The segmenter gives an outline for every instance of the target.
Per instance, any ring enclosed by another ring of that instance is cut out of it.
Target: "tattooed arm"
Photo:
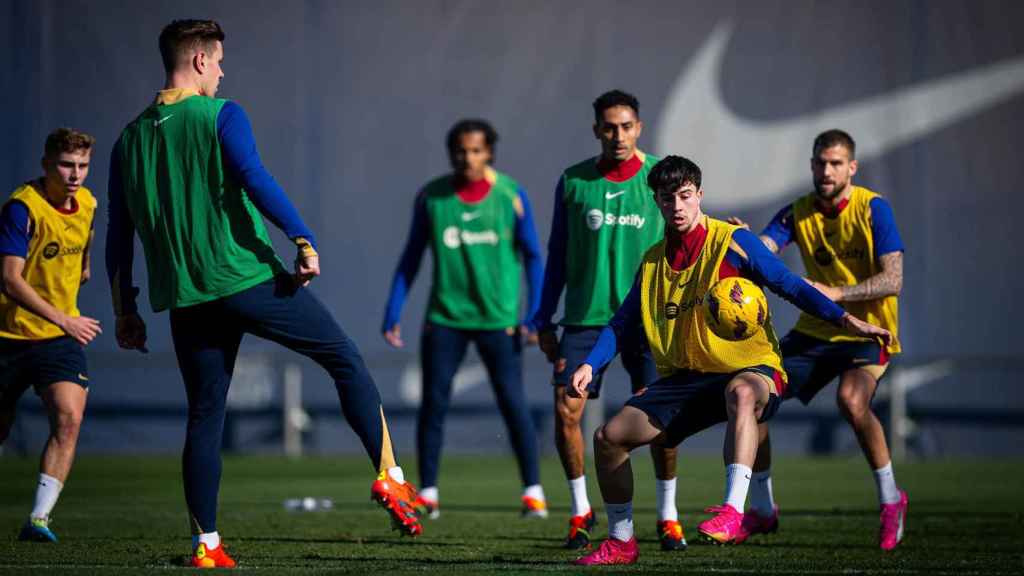
[[[878,299],[893,295],[899,295],[902,289],[903,273],[903,251],[886,253],[879,257],[881,272],[857,284],[849,286],[830,286],[807,280],[814,286],[832,300],[838,302],[862,301]]]

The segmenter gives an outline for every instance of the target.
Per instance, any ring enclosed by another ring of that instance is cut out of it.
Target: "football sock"
[[[768,517],[772,515],[774,510],[775,504],[773,496],[772,480],[770,470],[752,473],[752,481],[749,489],[750,507],[762,517]]]
[[[542,501],[546,501],[546,500],[542,486],[539,484],[535,484],[528,486],[524,489],[523,496],[531,498]]]
[[[581,516],[587,514],[591,509],[587,494],[585,474],[577,478],[569,480],[569,486],[572,503],[571,504],[571,516]]]
[[[193,548],[197,548],[200,543],[204,544],[208,550],[214,549],[220,546],[221,541],[218,532],[214,531],[215,532],[203,533],[193,537]]]
[[[880,504],[892,504],[900,501],[900,495],[896,484],[891,462],[879,469],[873,471],[875,480],[878,490],[879,500]]]
[[[419,491],[419,496],[424,499],[435,503],[439,502],[439,492],[438,487],[434,486],[425,487]]]
[[[403,470],[400,466],[396,466],[388,469],[387,473],[392,479],[401,484],[405,482]]]
[[[621,504],[613,504],[605,502],[605,507],[608,517],[609,529],[609,537],[625,542],[630,540],[634,536],[632,513],[632,503],[628,502]]]
[[[746,498],[752,474],[751,468],[740,464],[731,464],[726,467],[726,497],[724,503],[729,505],[739,512],[743,512]]]
[[[56,503],[64,484],[52,476],[40,473],[33,508],[30,514],[31,518],[48,519],[49,515]]]
[[[678,513],[676,505],[676,478],[668,480],[656,479],[657,508],[658,512],[658,520],[663,521],[678,521]]]

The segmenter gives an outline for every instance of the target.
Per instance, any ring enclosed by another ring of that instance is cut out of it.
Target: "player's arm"
[[[298,247],[295,265],[296,281],[303,286],[320,273],[319,262],[315,238],[300,216],[297,210],[282,189],[261,163],[251,125],[242,107],[228,100],[220,110],[217,121],[218,135],[226,165],[230,173],[245,190],[257,209],[286,235]]]
[[[111,157],[108,181],[108,220],[105,253],[105,260],[116,321],[115,329],[118,346],[127,349],[137,349],[144,352],[147,338],[145,323],[138,314],[136,300],[139,290],[132,285],[132,274],[134,254],[135,228],[126,204],[120,168],[120,140],[115,144]]]
[[[815,287],[822,291],[831,299],[837,302],[864,301],[899,295],[902,289],[903,275],[903,244],[896,227],[894,217],[889,203],[882,198],[876,197],[870,203],[872,223],[872,234],[880,272],[854,285],[833,287],[814,282]]]
[[[413,284],[421,263],[423,254],[429,242],[429,217],[426,210],[425,199],[422,192],[417,197],[410,231],[397,268],[393,277],[381,329],[385,339],[392,346],[398,348],[403,346],[399,321],[402,308],[406,297]]]
[[[608,364],[613,359],[620,349],[626,333],[635,333],[638,326],[642,321],[641,288],[640,275],[638,274],[627,296],[608,324],[603,328],[595,344],[584,361],[573,374],[571,381],[570,392],[581,396],[592,379],[594,371],[599,370]]]
[[[80,284],[86,284],[91,278],[91,247],[93,243],[95,234],[94,225],[94,219],[90,226],[90,231],[83,253]]]
[[[540,304],[532,322],[533,329],[538,332],[539,345],[549,361],[554,363],[557,358],[557,339],[555,333],[555,325],[551,323],[566,283],[567,215],[564,200],[564,177],[561,177],[556,187],[552,223],[548,246],[548,254],[544,272]]]
[[[93,318],[69,316],[42,298],[25,280],[23,276],[30,238],[32,233],[28,209],[20,202],[8,202],[0,213],[0,256],[2,260],[0,267],[0,286],[6,296],[26,310],[54,324],[82,345],[86,345],[101,332],[99,322]]]
[[[792,205],[790,204],[781,209],[772,219],[763,231],[759,234],[758,238],[772,253],[777,254],[791,242],[793,234],[793,228]],[[736,217],[731,217],[727,219],[729,223],[740,226],[746,230],[750,230],[749,224]]]
[[[528,294],[527,301],[527,308],[521,325],[528,344],[537,343],[537,336],[532,324],[533,319],[539,309],[544,271],[539,240],[537,235],[532,213],[532,209],[526,191],[520,188],[517,193],[518,203],[515,230],[515,243],[522,256],[523,265],[526,273]]]
[[[886,330],[867,323],[854,317],[811,285],[789,270],[782,261],[765,246],[760,240],[747,230],[738,230],[733,234],[730,258],[735,259],[742,274],[751,278],[758,284],[766,287],[776,294],[807,313],[840,326],[853,335],[878,338],[887,346],[891,341],[892,335]]]

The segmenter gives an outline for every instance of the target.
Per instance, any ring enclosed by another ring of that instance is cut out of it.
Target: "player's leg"
[[[422,380],[422,400],[418,415],[416,440],[421,488],[417,502],[418,507],[432,518],[439,518],[439,493],[438,486],[439,464],[443,439],[443,427],[450,400],[451,385],[458,368],[464,358],[470,337],[468,332],[435,324],[425,323],[421,339],[420,357]]]
[[[708,509],[717,515],[699,524],[698,530],[703,536],[717,543],[731,543],[743,535],[741,530],[744,508],[758,446],[758,423],[771,417],[779,402],[775,380],[766,373],[776,374],[771,369],[758,367],[740,372],[733,376],[725,387],[725,407],[728,419],[723,453],[726,466],[726,491],[723,505]]]
[[[687,545],[676,503],[677,480],[676,476],[677,458],[677,447],[652,442],[650,449],[655,472],[657,521],[656,528],[662,550],[670,551],[681,551],[686,549]],[[648,386],[660,379],[645,336],[641,331],[627,336],[620,356],[624,367],[630,376],[633,394]]]
[[[587,398],[597,398],[603,376],[603,371],[596,374],[584,397],[574,397],[568,394],[569,377],[583,361],[597,340],[600,330],[595,328],[566,327],[563,331],[559,344],[559,358],[556,362],[553,376],[555,413],[555,444],[569,488],[571,501],[571,513],[565,547],[569,549],[587,548],[590,544],[590,532],[596,524],[597,519],[593,512],[588,498],[584,463],[585,447],[581,424]]]
[[[538,450],[536,432],[530,412],[522,377],[522,361],[520,336],[517,331],[496,330],[478,332],[476,336],[477,349],[488,371],[499,409],[503,417],[518,463],[521,481],[524,488],[521,496],[523,517],[547,518],[548,512],[544,492],[540,483]]]
[[[182,456],[182,468],[185,497],[189,512],[193,537],[192,565],[200,567],[231,567],[235,563],[224,551],[216,524],[219,487],[222,471],[221,452],[227,395],[237,353],[243,334],[240,328],[223,310],[221,300],[172,310],[170,314],[171,332],[177,359],[185,387],[188,409],[185,444]]]
[[[283,275],[222,300],[225,310],[239,322],[245,332],[276,342],[317,362],[334,380],[342,411],[348,424],[359,437],[378,475],[371,489],[371,496],[389,512],[395,528],[410,536],[418,534],[423,530],[415,514],[414,505],[417,495],[411,483],[405,481],[402,469],[398,466],[384,414],[380,395],[356,345],[343,331],[327,308],[309,289],[295,287],[292,276]]]
[[[842,414],[852,427],[875,478],[881,511],[879,541],[880,547],[887,550],[895,547],[902,540],[907,507],[907,495],[897,487],[883,427],[871,408],[871,401],[877,388],[878,380],[884,372],[886,365],[871,365],[845,371],[841,376],[837,394],[837,400]]]
[[[617,415],[596,431],[594,439],[596,465],[599,484],[608,519],[609,537],[596,551],[577,560],[577,564],[586,565],[633,564],[638,558],[638,546],[635,538],[632,513],[633,477],[629,454],[633,449],[650,443],[663,435],[661,428],[656,426],[649,415],[637,407],[626,405]]]
[[[804,335],[794,331],[786,335],[780,343],[784,368],[788,380],[782,395],[783,399],[798,398],[805,405],[810,402],[817,393],[831,382],[840,371],[835,364],[822,356],[828,352],[828,343]],[[771,473],[771,445],[768,425],[762,422],[759,426],[759,443],[749,489],[750,509],[745,512],[740,535],[735,539],[739,544],[754,534],[775,532],[778,528],[778,507],[774,501],[773,484]]]
[[[56,537],[49,527],[49,516],[59,497],[73,462],[81,423],[85,408],[88,383],[88,372],[83,348],[68,336],[56,339],[33,343],[27,348],[22,372],[40,396],[48,415],[49,435],[40,460],[40,472],[32,511],[20,535],[21,539],[56,542]]]

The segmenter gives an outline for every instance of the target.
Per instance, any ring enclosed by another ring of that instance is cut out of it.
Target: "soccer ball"
[[[704,301],[704,316],[707,324],[713,333],[725,340],[738,341],[748,339],[760,330],[766,322],[768,317],[767,300],[761,288],[748,279],[739,277],[730,277],[718,281],[708,292]]]

